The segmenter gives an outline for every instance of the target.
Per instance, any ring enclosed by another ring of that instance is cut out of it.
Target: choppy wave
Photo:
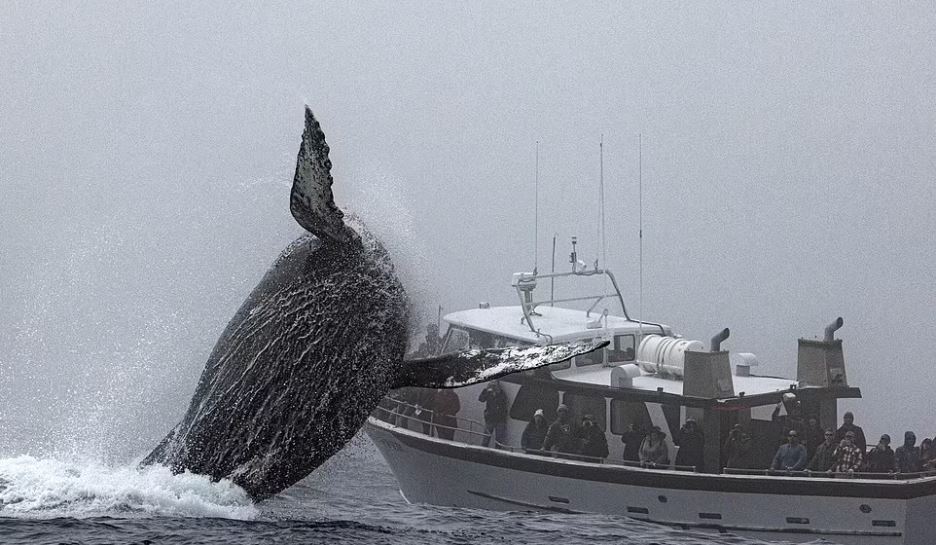
[[[161,466],[139,468],[134,465],[109,466],[94,461],[76,462],[53,459],[40,459],[26,455],[0,459],[0,517],[36,518],[122,516],[214,517],[241,520],[254,520],[260,513],[242,489],[229,481],[212,482],[209,478],[189,473],[173,475],[169,469]]]

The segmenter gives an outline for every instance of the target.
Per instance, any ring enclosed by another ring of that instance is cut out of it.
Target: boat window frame
[[[653,425],[649,410],[645,402],[618,399],[612,398],[610,405],[610,433],[620,436],[629,431],[628,427],[632,422],[637,424],[636,430],[647,430],[651,429]],[[629,414],[639,414],[641,418],[635,419],[626,419],[623,421],[618,417],[619,411],[616,409],[622,405],[625,406]]]
[[[561,396],[562,402],[569,408],[571,420],[576,427],[581,425],[582,419],[586,414],[591,414],[595,417],[598,424],[603,431],[607,434],[607,414],[608,400],[603,396],[597,396],[563,391]],[[588,403],[594,403],[594,406],[588,410],[582,410],[576,399],[580,399],[587,400]],[[602,409],[597,409],[597,403],[602,403]],[[593,408],[598,410],[590,410]]]
[[[454,325],[450,325],[446,333],[442,348],[440,355],[453,354],[467,349],[470,345],[470,331],[466,328]],[[450,347],[450,343],[456,334],[465,334],[465,341],[461,347]]]
[[[636,335],[632,333],[615,334],[611,345],[605,348],[605,361],[610,365],[633,362],[636,358]],[[629,350],[626,348],[622,350],[618,342],[629,337]],[[624,352],[624,359],[613,359],[613,354]]]
[[[599,351],[595,351],[573,357],[572,360],[576,368],[582,368],[603,365],[605,362],[605,350],[601,350]],[[597,361],[586,363],[579,363],[582,361],[588,360],[596,356],[598,355]],[[576,341],[593,342],[595,339],[576,339]]]

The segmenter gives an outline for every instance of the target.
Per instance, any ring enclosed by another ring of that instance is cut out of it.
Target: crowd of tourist
[[[802,420],[794,416],[790,418],[784,432],[787,441],[777,449],[769,469],[777,471],[802,471],[840,473],[917,473],[936,469],[936,450],[931,439],[924,439],[920,446],[916,446],[916,436],[911,430],[904,433],[904,443],[895,450],[891,448],[891,437],[884,433],[876,444],[869,449],[862,428],[854,423],[854,414],[846,411],[840,428],[822,430],[813,418],[806,425],[802,425]],[[753,448],[750,434],[740,425],[736,425],[729,435],[724,447],[727,457],[726,467],[738,469],[758,469],[751,455]]]
[[[905,431],[903,444],[892,450],[890,436],[886,434],[869,450],[863,429],[854,423],[854,413],[845,412],[841,427],[822,429],[816,418],[802,419],[798,404],[794,404],[792,414],[781,417],[779,402],[770,421],[777,426],[782,441],[767,466],[761,453],[764,436],[762,431],[758,442],[745,426],[738,424],[731,429],[721,449],[721,463],[726,468],[746,470],[763,469],[785,472],[800,471],[842,473],[868,472],[873,473],[915,473],[936,470],[936,450],[933,439],[925,438],[918,447],[915,433]],[[561,403],[555,411],[556,419],[550,422],[542,408],[536,409],[521,436],[520,445],[528,453],[547,454],[570,458],[603,459],[609,456],[608,437],[592,414],[585,414],[576,422],[567,405]],[[404,403],[394,410],[397,425],[408,427],[408,418],[419,421],[425,434],[452,440],[458,427],[456,416],[460,409],[459,395],[450,389],[402,388],[393,396]],[[623,460],[650,467],[669,466],[671,448],[666,433],[656,426],[644,428],[632,423],[620,436],[623,444]],[[497,448],[508,444],[507,429],[510,401],[498,380],[487,383],[477,400],[485,404],[482,445]],[[672,441],[678,448],[674,462],[676,466],[693,467],[698,471],[705,471],[705,437],[696,420],[689,417]],[[438,353],[441,341],[436,326],[429,325],[425,342],[420,346],[417,356],[423,357]]]

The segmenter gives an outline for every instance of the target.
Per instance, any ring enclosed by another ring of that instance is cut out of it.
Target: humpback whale
[[[186,471],[234,481],[256,501],[271,497],[305,477],[349,442],[387,391],[405,386],[452,388],[489,380],[503,375],[555,363],[605,346],[605,342],[467,351],[405,362],[408,299],[386,250],[358,219],[345,215],[333,202],[330,152],[319,124],[308,107],[290,198],[290,213],[307,232],[284,250],[227,325],[209,357],[185,416],[141,463],[166,465],[176,472]]]

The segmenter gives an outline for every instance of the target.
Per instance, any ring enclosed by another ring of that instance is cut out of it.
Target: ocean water
[[[454,544],[463,545],[545,543],[559,542],[564,545],[625,544],[731,544],[746,545],[766,542],[739,537],[677,530],[620,517],[512,512],[508,513],[407,504],[399,495],[393,474],[365,435],[360,434],[351,444],[305,480],[276,497],[255,506],[237,486],[191,474],[173,475],[163,467],[137,469],[135,464],[106,464],[90,460],[41,459],[26,455],[0,459],[0,543],[5,545],[36,544],[99,545],[111,544],[210,544],[227,545],[268,544]]]

